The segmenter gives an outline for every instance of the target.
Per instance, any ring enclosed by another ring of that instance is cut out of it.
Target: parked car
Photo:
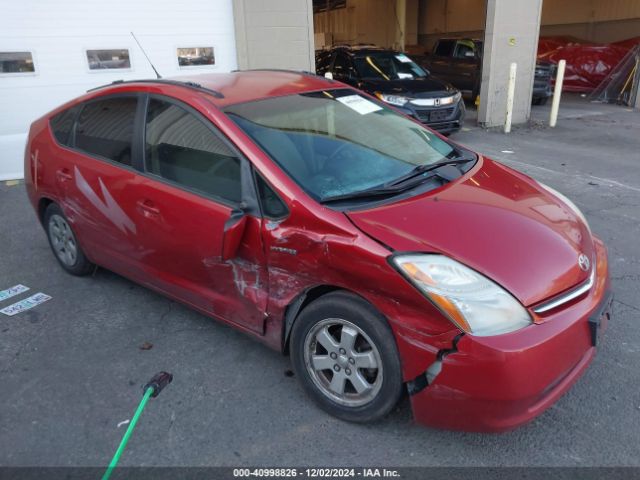
[[[333,78],[362,90],[397,108],[401,111],[442,134],[450,134],[459,130],[463,124],[465,113],[465,106],[459,91],[450,84],[435,77],[421,67],[404,53],[372,46],[336,46],[330,49],[316,52],[316,73],[323,75],[330,71]]]
[[[342,419],[363,423],[381,418],[395,406],[404,389],[408,391],[415,417],[419,423],[455,429],[500,431],[526,423],[550,406],[581,376],[592,359],[609,315],[611,298],[606,248],[591,232],[583,214],[564,195],[508,167],[448,141],[374,98],[337,82],[301,72],[251,71],[168,80],[120,82],[90,92],[37,119],[31,127],[25,153],[25,182],[29,198],[61,267],[71,274],[85,275],[100,265],[232,326],[289,355],[298,380],[321,408]]]
[[[437,41],[434,46],[432,55],[420,58],[420,63],[433,73],[449,82],[462,91],[475,99],[479,93],[481,77],[483,42],[481,40],[465,38],[444,38]],[[535,68],[532,103],[538,105],[543,105],[552,94],[552,84],[555,68],[550,62],[538,61]]]

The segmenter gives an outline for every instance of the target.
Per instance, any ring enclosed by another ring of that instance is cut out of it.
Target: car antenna
[[[157,77],[157,79],[161,79],[162,77],[158,72],[152,63],[142,46],[136,37],[133,32],[130,32],[132,36],[140,48],[150,65]]]

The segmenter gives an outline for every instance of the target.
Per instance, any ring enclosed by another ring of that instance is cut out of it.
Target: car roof
[[[466,37],[442,37],[437,40],[438,41],[446,40],[461,41],[459,40],[465,41],[482,42],[483,40],[478,38]]]
[[[356,54],[365,54],[369,52],[386,52],[397,53],[395,49],[380,47],[375,45],[369,44],[360,44],[356,45],[335,45],[331,47],[330,52],[339,50],[344,51],[347,53]]]
[[[266,98],[329,89],[344,87],[334,81],[309,72],[282,70],[247,70],[227,73],[210,73],[169,78],[116,82],[97,89],[127,85],[132,86],[136,84],[180,86],[211,94],[210,100],[219,107]]]

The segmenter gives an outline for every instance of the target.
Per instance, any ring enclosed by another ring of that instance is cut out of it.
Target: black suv
[[[316,73],[320,75],[331,73],[333,78],[362,90],[397,108],[404,113],[413,117],[440,133],[449,134],[457,131],[461,128],[465,114],[465,108],[460,92],[450,84],[433,76],[404,53],[372,46],[335,46],[328,50],[316,51]]]
[[[467,92],[474,98],[479,94],[481,75],[483,42],[477,39],[461,38],[444,38],[437,41],[430,56],[415,58],[419,63],[440,77],[450,82],[462,91]],[[556,70],[550,62],[538,61],[535,67],[532,100],[532,104],[543,105],[552,94],[552,79]]]

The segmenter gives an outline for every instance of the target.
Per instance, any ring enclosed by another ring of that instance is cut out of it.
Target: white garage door
[[[133,31],[162,77],[219,71],[229,71],[236,68],[236,58],[232,0],[190,0],[168,1],[146,0],[60,0],[56,2],[1,0],[2,26],[0,30],[0,180],[22,178],[24,146],[29,126],[33,120],[64,102],[83,93],[88,89],[120,79],[155,78],[155,74],[129,32]]]

